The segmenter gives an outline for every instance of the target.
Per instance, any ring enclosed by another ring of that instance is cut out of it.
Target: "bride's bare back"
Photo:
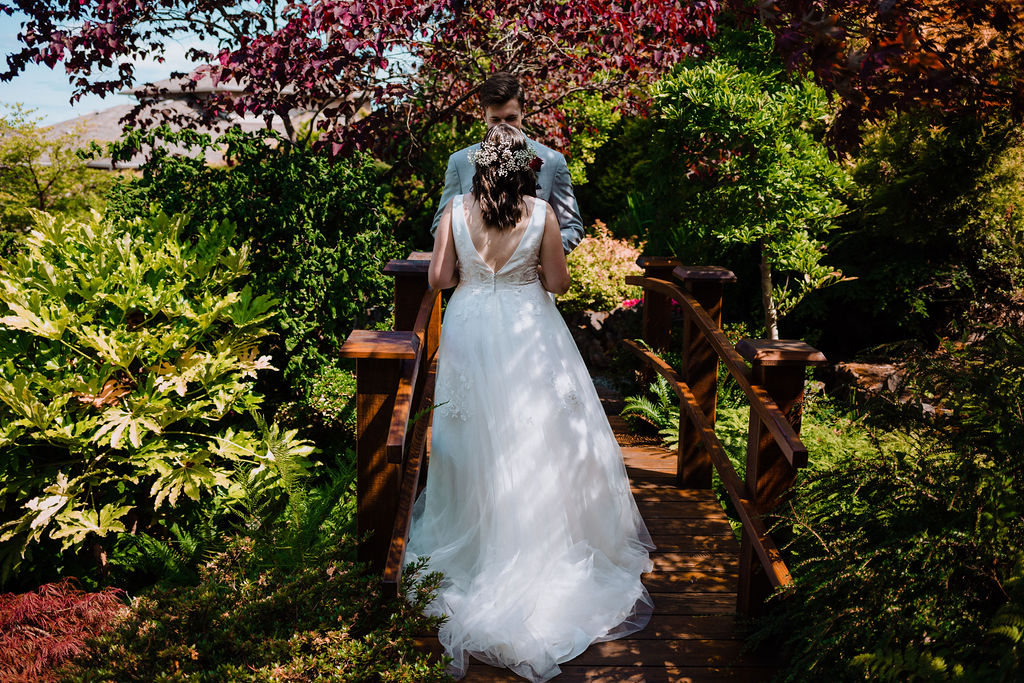
[[[520,243],[532,216],[533,202],[538,201],[534,198],[521,200],[519,220],[513,228],[506,230],[500,230],[485,223],[479,203],[471,195],[467,195],[464,204],[465,218],[468,231],[477,252],[488,267],[495,272],[500,271],[514,254]]]

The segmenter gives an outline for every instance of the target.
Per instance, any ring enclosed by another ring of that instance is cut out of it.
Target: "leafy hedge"
[[[272,355],[292,387],[303,388],[325,368],[336,363],[337,350],[352,329],[367,324],[370,309],[390,306],[392,281],[381,273],[388,259],[405,257],[407,249],[392,236],[376,167],[369,156],[360,155],[334,162],[323,156],[288,143],[271,131],[245,133],[234,127],[218,139],[216,145],[224,145],[231,160],[230,168],[208,167],[201,153],[198,158],[165,155],[158,147],[136,181],[118,184],[108,196],[107,216],[147,216],[157,209],[169,213],[187,211],[192,215],[183,232],[191,237],[201,235],[224,218],[238,226],[238,239],[252,241],[252,287],[269,294],[281,301],[272,329],[278,336]],[[201,151],[213,145],[208,136],[159,128],[148,134],[136,133],[118,143],[125,150],[172,141]]]

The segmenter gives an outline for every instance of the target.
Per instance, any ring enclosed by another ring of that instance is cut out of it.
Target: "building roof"
[[[89,113],[47,126],[44,130],[51,139],[80,130],[83,143],[91,140],[102,143],[120,139],[122,128],[120,121],[136,104],[126,103]],[[146,106],[143,116],[153,110],[166,111],[170,114],[188,114],[194,111],[185,98],[190,94],[181,89],[180,84],[184,79],[167,79],[122,90],[118,94],[138,96],[154,89],[167,88],[161,100]],[[215,138],[231,125],[237,124],[245,131],[254,131],[266,128],[266,124],[262,117],[244,116],[228,113],[219,125],[219,129],[194,123],[187,127],[200,133],[209,133]],[[209,76],[204,76],[197,84],[196,93],[223,92],[244,92],[244,87],[233,81],[213,85]],[[296,128],[313,117],[314,111],[294,109],[290,113],[292,124]],[[144,153],[140,152],[125,162],[118,162],[113,168],[136,168],[142,165],[145,159]],[[205,153],[207,164],[225,164],[222,150],[208,149]],[[113,167],[109,158],[91,159],[87,166],[109,170]],[[196,150],[187,150],[179,145],[163,145],[172,154],[195,156]],[[280,117],[275,115],[271,127],[286,138],[287,133]],[[171,130],[180,130],[182,126],[170,123]]]

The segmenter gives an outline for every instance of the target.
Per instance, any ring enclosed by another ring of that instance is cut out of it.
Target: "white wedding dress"
[[[447,305],[440,340],[429,466],[426,485],[414,506],[406,562],[429,555],[427,570],[443,572],[445,578],[427,613],[449,615],[437,637],[453,661],[449,671],[459,678],[465,674],[468,654],[495,666],[504,666],[535,683],[559,674],[558,664],[576,657],[592,643],[622,637],[645,627],[654,606],[640,576],[651,569],[649,553],[654,547],[633,498],[620,451],[584,362],[553,300],[540,283],[537,270],[546,205],[534,200],[530,221],[513,256],[495,274],[480,256],[467,229],[461,195],[452,202],[452,229],[461,278]]]

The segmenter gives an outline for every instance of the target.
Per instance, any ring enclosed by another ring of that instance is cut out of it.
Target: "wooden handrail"
[[[395,522],[383,574],[383,589],[386,596],[396,597],[399,593],[406,548],[411,521],[412,509],[422,472],[426,465],[426,448],[428,427],[430,422],[429,417],[421,413],[433,405],[433,396],[437,365],[437,357],[436,352],[430,360],[419,411],[421,416],[414,426],[408,454],[403,471],[402,480],[396,508]]]
[[[421,355],[426,347],[425,338],[435,307],[436,300],[441,294],[440,290],[428,290],[422,298],[412,331],[419,340],[416,358],[403,362],[390,424],[386,450],[388,463],[402,463],[412,405],[419,372],[425,361],[429,363],[432,359],[422,359]]]
[[[770,431],[787,459],[793,466],[800,467],[807,465],[807,449],[783,413],[763,388],[752,383],[750,369],[745,361],[695,298],[672,282],[640,276],[627,276],[625,282],[654,290],[671,297],[688,308],[694,320],[738,384],[753,408]]]
[[[650,367],[656,371],[668,381],[697,430],[720,478],[743,523],[752,533],[752,544],[773,587],[785,587],[792,583],[791,575],[769,534],[766,526],[754,508],[745,484],[736,473],[721,442],[707,421],[701,407],[685,382],[681,381],[675,370],[659,357],[631,340],[624,340],[627,347]]]

